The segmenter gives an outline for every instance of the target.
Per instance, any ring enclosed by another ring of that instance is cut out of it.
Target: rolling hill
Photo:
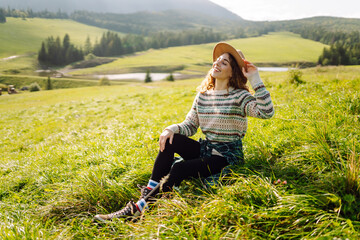
[[[235,20],[241,19],[240,17],[220,6],[207,0],[180,0],[182,1],[174,0],[134,0],[130,1],[126,0],[64,0],[60,1],[54,0],[29,0],[25,1],[21,0],[0,0],[0,7],[7,8],[9,5],[11,8],[24,9],[32,8],[35,11],[47,10],[55,12],[61,10],[69,13],[75,11],[82,10],[101,13],[131,13],[144,11],[157,12],[167,10],[189,10],[194,11],[212,16]]]
[[[149,68],[153,71],[161,71],[182,70],[183,73],[190,74],[198,71],[202,74],[208,70],[211,63],[211,52],[215,43],[168,48],[157,50],[149,50],[130,57],[120,58],[112,63],[106,64],[92,68],[80,70],[72,73],[76,75],[89,75],[97,73],[119,73],[145,71]],[[287,32],[277,32],[259,37],[240,39],[229,40],[228,42],[234,46],[242,50],[249,61],[265,66],[284,65],[288,66],[295,62],[302,63],[315,63],[318,57],[326,45],[314,41],[301,38],[299,35]]]
[[[45,40],[47,37],[51,36],[63,38],[67,32],[70,36],[71,40],[75,45],[82,46],[88,36],[94,41],[100,38],[103,33],[108,30],[79,23],[72,20],[48,19],[42,19],[36,18],[23,20],[19,18],[7,18],[7,24],[1,24],[0,31],[0,58],[4,58],[15,55],[21,55],[29,53],[37,53],[41,46],[41,42]]]

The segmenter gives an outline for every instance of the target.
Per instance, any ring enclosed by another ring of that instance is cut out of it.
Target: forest
[[[62,43],[59,36],[55,39],[52,35],[44,41],[46,42],[42,42],[41,48],[38,54],[38,58],[39,62],[43,64],[58,65],[64,65],[79,61],[84,59],[84,55],[82,50],[74,46],[70,41],[70,37],[67,33],[64,37]]]
[[[303,27],[292,31],[299,34],[304,38],[305,38],[321,42],[330,45],[330,48],[324,48],[322,55],[319,58],[318,63],[322,65],[356,65],[360,64],[360,31],[344,32],[337,31],[335,32],[328,31],[322,28],[311,28]]]

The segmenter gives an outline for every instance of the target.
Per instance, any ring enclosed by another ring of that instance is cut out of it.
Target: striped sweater
[[[191,109],[182,123],[172,125],[166,128],[174,132],[187,136],[195,135],[199,126],[208,140],[212,142],[231,142],[240,140],[245,136],[247,129],[247,116],[265,119],[272,117],[274,114],[273,104],[269,93],[262,82],[258,74],[255,79],[249,79],[252,86],[255,91],[254,96],[244,89],[239,89],[229,88],[229,90],[209,90],[203,93],[197,93]]]

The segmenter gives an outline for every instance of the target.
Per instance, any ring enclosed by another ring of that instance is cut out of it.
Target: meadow
[[[168,48],[159,50],[151,49],[147,51],[141,52],[133,56],[124,57],[110,63],[87,69],[83,69],[71,72],[73,76],[84,75],[89,75],[101,73],[109,73],[146,72],[147,68],[155,72],[169,72],[174,71],[190,75],[197,75],[202,74],[208,69],[212,59],[211,53],[215,43],[208,44],[194,45]],[[247,59],[259,65],[272,66],[284,65],[288,66],[295,63],[306,64],[317,62],[318,57],[327,45],[314,41],[301,38],[299,35],[288,32],[276,32],[265,35],[259,37],[229,40],[228,43],[243,51]]]
[[[153,162],[158,150],[158,136],[166,126],[182,121],[189,110],[201,79],[193,79],[171,82],[137,83],[120,86],[103,86],[55,90],[0,96],[0,239],[283,239],[360,239],[360,179],[360,131],[358,127],[360,119],[360,67],[317,67],[295,72],[302,81],[291,81],[291,72],[276,73],[260,72],[274,102],[276,114],[271,120],[249,119],[249,129],[244,139],[245,165],[237,167],[216,186],[206,187],[200,179],[187,180],[174,192],[165,196],[145,212],[144,216],[136,223],[117,220],[105,225],[96,224],[91,220],[95,214],[114,211],[124,206],[129,199],[135,199],[140,195],[136,184],[145,184],[150,176]],[[193,138],[198,139],[203,134],[199,131]]]
[[[17,55],[18,57],[13,59],[5,60],[0,59],[0,73],[7,75],[36,75],[35,70],[40,69],[37,60],[37,53],[41,47],[41,42],[51,35],[63,37],[67,32],[70,36],[71,41],[80,46],[84,44],[86,37],[90,36],[92,43],[99,39],[104,29],[95,28],[87,26],[67,20],[31,19],[23,20],[10,18],[9,22],[0,26],[0,58]],[[212,60],[209,54],[214,47],[214,43],[175,47],[163,49],[152,49],[127,56],[119,56],[116,61],[95,67],[69,71],[72,77],[83,77],[90,78],[95,74],[106,74],[142,72],[149,70],[153,72],[166,72],[164,73],[177,72],[189,76],[201,76],[208,70]],[[243,50],[246,57],[259,66],[290,66],[298,64],[307,66],[314,65],[322,51],[327,45],[317,42],[301,38],[299,35],[288,32],[277,32],[258,37],[230,40],[228,42],[238,48]],[[25,44],[23,39],[26,39]]]
[[[79,23],[71,20],[59,19],[51,19],[29,18],[24,20],[20,18],[14,18],[8,17],[6,23],[0,25],[0,58],[4,58],[16,55],[25,55],[33,53],[37,54],[41,47],[41,43],[50,36],[56,37],[59,36],[62,40],[66,33],[70,35],[70,39],[72,43],[78,46],[83,46],[88,35],[94,45],[96,39],[99,40],[106,29],[94,27]]]

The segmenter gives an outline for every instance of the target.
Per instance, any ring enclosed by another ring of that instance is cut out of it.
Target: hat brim
[[[225,53],[230,53],[235,59],[237,63],[240,68],[241,69],[246,67],[246,65],[243,58],[244,58],[244,56],[241,52],[241,50],[240,53],[236,49],[227,43],[223,42],[220,42],[216,44],[213,50],[213,61],[217,61],[215,60],[220,56]],[[242,55],[242,56],[239,54],[241,53]]]

